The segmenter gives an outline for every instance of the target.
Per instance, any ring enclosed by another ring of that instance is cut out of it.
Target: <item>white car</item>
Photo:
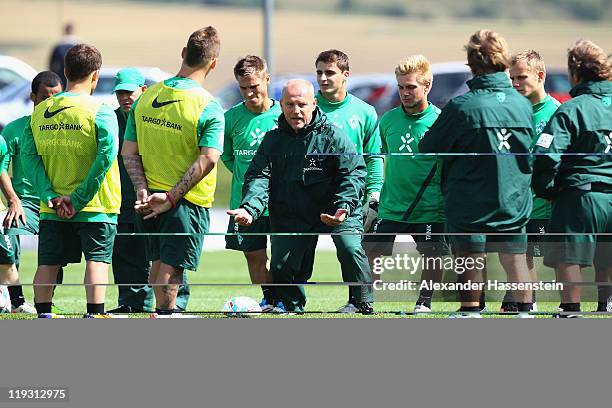
[[[33,109],[33,105],[30,99],[31,87],[31,79],[36,75],[36,71],[30,80],[10,86],[0,93],[0,131],[10,122],[20,117],[30,114]],[[113,91],[116,73],[124,67],[103,67],[100,72],[100,78],[93,96],[97,99],[116,109],[119,106]],[[151,85],[171,77],[172,75],[155,67],[136,67],[145,76],[145,85]]]
[[[13,84],[31,81],[37,72],[34,68],[17,58],[9,56],[0,55],[0,93],[7,87],[11,86]]]

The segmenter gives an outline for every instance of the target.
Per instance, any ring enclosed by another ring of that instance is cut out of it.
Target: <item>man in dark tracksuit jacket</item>
[[[357,154],[354,146],[347,136],[331,124],[316,106],[313,86],[306,81],[295,80],[287,82],[280,104],[283,112],[279,119],[279,127],[268,132],[254,157],[245,177],[242,205],[228,214],[236,216],[236,222],[242,225],[248,225],[268,207],[271,227],[271,260],[270,271],[276,284],[304,283],[312,276],[315,249],[319,233],[340,234],[344,245],[337,246],[339,260],[349,265],[353,275],[351,282],[363,283],[357,297],[357,306],[362,313],[372,314],[371,271],[358,233],[363,233],[361,207],[365,186],[366,167],[362,156]],[[277,295],[288,311],[303,311],[306,302],[305,291],[298,285],[277,287]],[[274,233],[301,233],[306,235],[278,235]]]
[[[580,41],[568,51],[568,64],[570,80],[574,87],[570,92],[573,98],[560,106],[540,136],[534,148],[535,158],[532,185],[537,196],[553,200],[553,204],[549,228],[550,233],[565,233],[571,235],[549,236],[544,255],[544,264],[555,268],[558,280],[562,282],[582,282],[581,267],[593,265],[600,274],[612,281],[612,238],[608,234],[612,231],[612,68],[604,50],[589,41]],[[565,286],[561,293],[561,310],[565,312],[580,311],[580,285]],[[600,299],[599,311],[605,311],[605,300]],[[564,317],[572,314],[560,314]]]
[[[471,91],[451,100],[419,144],[420,153],[439,153],[443,159],[442,185],[447,223],[446,228],[456,258],[472,258],[477,266],[482,263],[486,252],[498,252],[509,281],[530,282],[526,261],[527,238],[524,231],[532,209],[532,198],[529,191],[532,168],[529,155],[533,128],[531,103],[513,88],[508,75],[504,72],[511,62],[507,46],[500,34],[487,30],[480,30],[473,35],[467,45],[468,63],[475,77],[468,82]],[[453,317],[479,317],[479,290],[473,290],[462,297],[460,313]],[[526,317],[531,308],[531,291],[517,291],[518,305],[522,317]],[[469,268],[459,277],[463,281],[480,281],[483,267]],[[499,236],[494,233],[513,234]]]

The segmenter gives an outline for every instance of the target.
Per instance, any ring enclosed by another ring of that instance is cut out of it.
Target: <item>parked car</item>
[[[0,93],[0,130],[10,122],[22,116],[30,114],[34,108],[30,99],[31,87],[31,79],[27,81],[12,85]],[[115,96],[112,91],[114,87],[115,75],[123,67],[103,67],[100,72],[100,78],[93,96],[97,99],[111,106],[115,109],[119,106]],[[172,75],[155,67],[137,67],[143,74],[145,78],[145,84],[150,85],[159,82],[172,76]]]
[[[374,106],[379,115],[399,104],[396,81],[393,73],[386,74],[378,73],[368,73],[364,74],[354,74],[349,77],[348,84],[349,92]],[[449,99],[466,91],[467,87],[464,82],[471,77],[469,69],[465,64],[457,62],[432,64],[434,75],[434,86],[430,95],[430,100],[438,106],[444,106]],[[315,76],[311,74],[285,74],[274,77],[270,85],[270,95],[276,99],[280,98],[283,85],[291,78],[301,78],[309,80],[318,89]],[[233,82],[220,90],[216,95],[223,108],[227,109],[242,101],[237,84]]]
[[[6,87],[23,82],[31,81],[37,72],[33,67],[17,58],[0,54],[0,95]]]

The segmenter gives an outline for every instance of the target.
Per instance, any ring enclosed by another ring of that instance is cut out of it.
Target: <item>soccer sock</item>
[[[612,291],[612,286],[608,285],[597,285],[598,297],[598,302],[597,311],[600,312],[606,312],[607,310],[607,303]],[[9,289],[10,291],[10,286]]]
[[[263,297],[267,302],[267,303],[271,305],[275,304],[275,290],[274,286],[264,285],[262,285],[261,288],[262,289]]]
[[[419,297],[416,303],[418,304],[422,304],[425,306],[430,308],[433,295],[433,290],[427,289],[422,289],[419,294]]]
[[[480,294],[479,305],[480,310],[484,309],[486,306],[486,295],[484,290],[482,290]]]
[[[563,312],[579,312],[580,310],[580,303],[561,303],[560,306]]]
[[[87,303],[86,306],[87,314],[104,314],[104,303]]]
[[[515,305],[517,305],[518,312],[530,312],[532,308],[532,303],[525,303],[519,302]]]
[[[8,286],[8,289],[11,301],[13,308],[17,308],[25,303],[25,299],[22,290],[22,286],[20,285],[16,285],[14,286]]]
[[[47,313],[51,313],[51,309],[52,305],[51,302],[40,302],[42,303],[35,302],[35,307],[37,311],[38,314]]]

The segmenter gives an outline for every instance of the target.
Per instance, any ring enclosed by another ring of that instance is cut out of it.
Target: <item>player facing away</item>
[[[66,55],[65,73],[68,81],[66,91],[53,96],[38,104],[34,110],[30,124],[24,131],[22,147],[22,164],[30,181],[40,197],[40,225],[38,255],[38,267],[34,280],[35,307],[42,317],[51,312],[52,288],[61,265],[80,262],[82,252],[87,260],[84,280],[87,302],[87,317],[104,315],[105,286],[108,282],[108,270],[111,260],[117,220],[121,201],[117,154],[118,128],[115,115],[111,108],[94,99],[91,95],[97,84],[102,60],[100,53],[94,46],[79,44],[70,49]]]
[[[344,52],[334,49],[320,52],[315,62],[316,76],[319,89],[316,95],[318,108],[325,113],[331,123],[345,133],[354,144],[357,154],[363,154],[367,169],[366,189],[363,212],[364,232],[369,233],[377,216],[379,198],[383,180],[383,158],[379,155],[381,145],[378,127],[378,118],[375,108],[351,94],[347,90],[347,82],[350,75],[349,58]],[[353,251],[359,237],[352,230],[353,235],[336,235],[332,236],[337,252],[341,267],[343,280],[347,282],[356,282],[363,283],[372,279],[365,277],[366,265],[351,263],[359,258],[347,256],[347,253]],[[346,304],[339,309],[339,313],[353,313],[358,312],[357,304],[374,302],[370,287],[349,286],[349,298]],[[364,292],[365,299],[361,299],[361,292]]]
[[[533,147],[547,123],[560,105],[556,99],[546,93],[544,86],[546,78],[546,69],[544,61],[538,52],[531,50],[526,50],[515,54],[512,58],[509,74],[514,88],[531,102],[533,109],[533,120],[534,130],[532,142]],[[537,281],[537,275],[533,257],[543,257],[542,246],[547,229],[547,225],[550,217],[551,205],[549,201],[533,196],[533,209],[526,230],[528,235],[527,264],[532,281]],[[516,303],[511,299],[508,291],[501,306],[501,312],[518,312]],[[533,294],[534,312],[536,308],[535,290]]]
[[[276,285],[276,295],[289,312],[303,312],[306,304],[306,296],[302,284],[308,281],[313,271],[315,251],[319,233],[341,233],[354,230],[362,232],[361,200],[365,186],[365,164],[361,155],[357,155],[352,141],[339,129],[331,124],[326,116],[317,108],[312,84],[304,80],[291,80],[284,86],[281,102],[282,112],[277,129],[270,130],[259,147],[246,173],[243,198],[239,208],[228,211],[238,224],[248,226],[269,208],[271,235],[271,257],[270,270]],[[354,264],[364,264],[367,271],[366,277],[371,277],[367,259],[358,239],[358,246],[351,246],[344,256],[357,258],[350,261]],[[361,313],[372,314],[373,310],[369,303],[364,302],[357,305]],[[372,286],[370,281],[360,287]],[[357,299],[364,299],[362,292]]]
[[[7,154],[1,164],[0,185],[7,199],[9,207],[3,223],[4,230],[6,239],[0,240],[0,262],[3,267],[19,269],[20,251],[20,235],[37,235],[39,231],[39,213],[40,199],[27,178],[21,162],[21,139],[25,128],[30,122],[30,114],[9,123],[2,131],[7,147]],[[35,106],[50,97],[62,91],[61,81],[58,75],[50,71],[44,71],[37,74],[32,81],[30,98]],[[35,307],[26,302],[21,285],[8,286],[13,313],[36,313]],[[61,277],[62,273],[60,268],[57,282],[61,283]],[[12,177],[9,177],[8,170],[12,164]]]
[[[280,103],[268,97],[268,89],[270,78],[265,60],[257,56],[249,55],[237,61],[233,71],[244,101],[229,109],[225,114],[225,125],[222,161],[232,174],[230,205],[231,210],[238,208],[242,200],[242,190],[244,182],[244,176],[253,157],[268,131],[278,127],[278,119],[281,113]],[[226,238],[226,248],[244,252],[251,282],[262,285],[263,298],[261,302],[262,311],[269,312],[276,307],[282,308],[282,303],[278,305],[274,295],[274,286],[266,285],[272,282],[269,270],[269,262],[267,254],[267,235],[248,235],[267,233],[271,230],[267,210],[251,225],[243,228],[230,217]]]
[[[387,155],[385,161],[385,176],[380,199],[377,222],[374,228],[375,234],[364,237],[363,244],[371,264],[374,258],[391,255],[396,234],[412,234],[418,251],[424,258],[441,258],[449,253],[443,234],[445,221],[443,203],[440,187],[441,160],[434,156],[419,155],[418,143],[437,118],[441,111],[426,99],[433,83],[433,75],[429,61],[423,55],[414,55],[401,62],[395,69],[397,84],[401,105],[384,114],[380,122],[380,135],[382,143],[382,152]],[[443,273],[442,262],[425,262],[421,280],[441,282]],[[414,309],[414,313],[426,313],[431,311],[432,290],[422,289]]]
[[[612,281],[612,240],[609,234],[612,230],[612,65],[609,57],[603,49],[590,41],[580,40],[568,50],[568,71],[572,88],[569,94],[574,98],[561,105],[545,127],[534,147],[535,158],[532,185],[538,196],[552,200],[552,209],[548,232],[558,234],[547,237],[543,264],[554,268],[558,281],[566,283],[561,293],[560,317],[569,317],[580,311],[581,291],[582,267],[593,265],[600,276],[606,276]]]
[[[216,181],[216,164],[222,152],[224,124],[223,112],[217,101],[203,87],[206,77],[216,66],[220,48],[220,40],[216,28],[209,26],[193,32],[182,51],[182,64],[176,76],[152,86],[134,103],[128,118],[122,154],[126,168],[136,190],[136,211],[144,216],[144,232],[154,234],[147,237],[147,259],[153,262],[148,281],[153,286],[156,302],[156,313],[151,317],[181,317],[178,313],[174,315],[179,285],[183,282],[184,271],[196,271],[200,260],[204,238],[209,226],[209,209],[212,205]]]
[[[446,228],[455,258],[466,262],[466,270],[457,277],[462,282],[481,282],[486,252],[498,252],[500,261],[509,282],[531,282],[525,256],[527,245],[525,230],[533,204],[530,189],[531,169],[530,148],[532,137],[532,108],[530,103],[514,89],[506,72],[510,65],[510,57],[506,42],[498,33],[488,30],[480,30],[471,36],[466,47],[468,64],[474,76],[468,83],[470,91],[451,100],[418,145],[422,153],[439,153],[443,159],[442,188],[445,204]],[[454,317],[480,317],[479,297],[480,289],[461,291],[461,309]],[[520,317],[531,317],[528,313],[532,308],[531,291],[515,291],[515,296]]]

